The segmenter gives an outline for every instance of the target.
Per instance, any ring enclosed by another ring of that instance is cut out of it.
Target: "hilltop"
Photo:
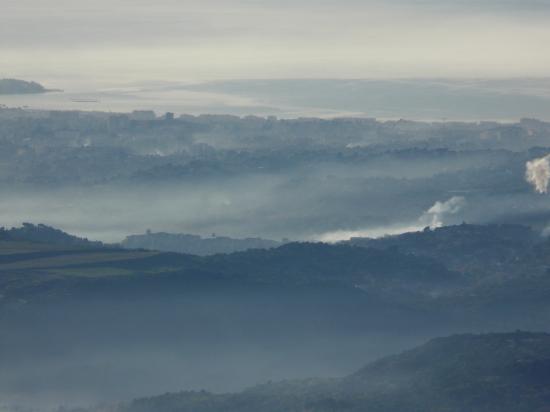
[[[40,84],[36,82],[32,81],[27,81],[15,79],[0,79],[0,95],[23,94],[36,94],[45,93],[50,91]]]

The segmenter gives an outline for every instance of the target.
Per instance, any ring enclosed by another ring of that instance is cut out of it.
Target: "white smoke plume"
[[[437,228],[443,226],[445,218],[449,215],[454,215],[460,212],[466,206],[466,201],[464,197],[458,196],[454,196],[444,202],[438,201],[429,209],[423,214],[419,220],[423,224],[432,228]]]
[[[398,224],[387,226],[373,227],[357,230],[340,230],[326,233],[312,237],[311,240],[326,242],[330,243],[348,240],[354,237],[360,237],[377,238],[389,235],[396,235],[408,232],[415,232],[423,230],[427,226],[433,229],[440,227],[446,224],[450,215],[457,215],[467,204],[465,197],[455,196],[445,201],[438,201],[420,216],[416,221],[405,224]]]
[[[529,161],[526,164],[526,181],[533,185],[535,189],[538,193],[544,194],[548,193],[548,188],[550,177],[550,155]]]

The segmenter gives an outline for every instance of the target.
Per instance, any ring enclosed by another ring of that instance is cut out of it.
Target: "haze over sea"
[[[153,110],[159,114],[170,111],[179,114],[218,114],[272,116],[282,118],[315,117],[327,118],[356,116],[382,119],[401,119],[433,121],[516,121],[525,117],[550,120],[550,78],[525,78],[482,80],[468,79],[394,79],[390,80],[302,79],[258,80],[221,80],[205,82],[147,81],[128,83],[89,83],[83,80],[53,78],[49,80],[32,79],[43,83],[47,88],[64,90],[42,94],[0,96],[0,105],[50,110],[71,110],[129,112],[136,110]]]

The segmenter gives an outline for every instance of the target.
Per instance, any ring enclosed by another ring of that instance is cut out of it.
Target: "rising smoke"
[[[548,192],[548,186],[550,178],[550,155],[529,161],[526,164],[526,180],[533,185],[535,189],[538,193],[545,194]]]
[[[466,205],[466,201],[464,197],[459,196],[455,196],[444,202],[438,201],[429,209],[425,212],[419,220],[420,223],[431,228],[437,228],[443,226],[445,217],[451,215],[455,215],[461,211]]]
[[[360,237],[377,238],[389,235],[396,235],[404,233],[420,231],[427,227],[434,229],[449,224],[450,216],[456,215],[463,210],[467,203],[465,198],[460,196],[454,196],[445,201],[437,201],[415,221],[407,224],[378,227],[374,227],[358,230],[342,230],[325,233],[315,237],[311,240],[326,242],[336,242],[348,240],[354,237]]]

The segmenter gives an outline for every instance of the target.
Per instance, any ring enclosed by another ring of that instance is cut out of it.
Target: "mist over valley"
[[[548,52],[550,0],[255,0],[2,0],[0,13],[0,412],[549,412],[550,401],[550,60]]]

